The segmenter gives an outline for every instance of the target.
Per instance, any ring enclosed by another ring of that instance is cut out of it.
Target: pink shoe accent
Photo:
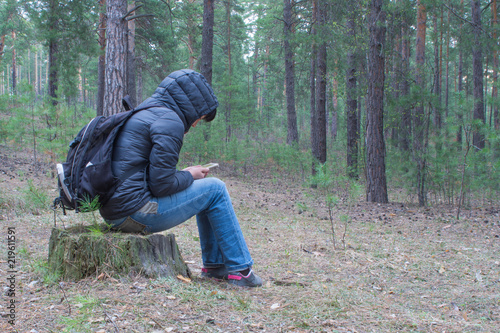
[[[202,268],[202,272],[207,273],[208,271],[208,269],[206,268]]]
[[[228,275],[228,279],[231,280],[231,279],[236,280],[240,280],[243,278],[239,275],[230,275],[232,274]]]

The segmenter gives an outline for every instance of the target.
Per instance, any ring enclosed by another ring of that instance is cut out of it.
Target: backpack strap
[[[131,115],[136,113],[137,112],[153,107],[161,107],[165,105],[163,105],[154,103],[148,104],[135,108],[131,110],[131,103],[129,95],[126,95],[122,100],[122,102],[125,108],[131,112]],[[129,170],[119,177],[118,177],[122,183],[124,181],[137,172],[141,170],[146,168],[149,164],[149,163],[145,165],[140,165],[133,168]],[[144,177],[146,182],[146,171]],[[129,109],[126,108],[128,107]]]

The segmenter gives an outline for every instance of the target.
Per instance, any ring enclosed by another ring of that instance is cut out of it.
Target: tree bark
[[[232,70],[231,37],[231,12],[232,8],[231,4],[231,0],[226,0],[227,38],[227,66],[228,84],[226,92],[226,112],[225,116],[226,126],[226,141],[230,141],[232,134],[231,118],[232,104]]]
[[[108,232],[105,224],[93,227],[78,226],[64,230],[53,228],[49,242],[48,264],[50,269],[55,272],[64,280],[79,280],[92,275],[103,273],[126,273],[133,272],[150,277],[174,277],[180,274],[185,277],[190,277],[191,273],[182,258],[173,234],[166,235],[160,234],[154,234],[146,236],[116,232]]]
[[[187,18],[187,45],[189,54],[188,63],[189,63],[188,68],[190,69],[194,69],[196,58],[195,54],[197,53],[195,45],[196,36],[198,32],[197,18],[193,15],[189,15]],[[188,0],[188,5],[190,9],[196,6],[195,0]]]
[[[387,71],[392,70],[390,74],[391,78],[390,79],[391,94],[390,95],[396,103],[395,110],[397,116],[393,116],[388,125],[390,128],[392,141],[397,148],[399,143],[400,120],[398,116],[402,114],[402,107],[398,101],[400,97],[401,67],[402,63],[400,58],[402,53],[401,48],[401,13],[399,9],[396,9],[393,15],[393,19],[388,21],[388,39],[387,44],[392,46],[393,51],[389,61],[393,63],[386,64]]]
[[[260,105],[261,114],[261,116],[264,111],[264,109],[267,105],[267,89],[268,73],[270,54],[270,38],[268,38],[268,43],[266,44],[265,51],[265,55],[264,66],[262,76],[263,77],[262,84],[261,93],[260,91],[261,97],[261,107]],[[270,117],[269,113],[267,113],[267,122],[269,125],[269,117]]]
[[[425,175],[425,170],[426,164],[424,144],[424,138],[425,128],[424,130],[425,121],[424,102],[420,101],[415,108],[414,119],[414,151],[417,170],[417,188],[419,204],[421,206],[425,206],[426,202]],[[424,89],[424,83],[423,79],[424,75],[425,55],[426,20],[427,22],[426,8],[419,0],[417,4],[417,27],[416,50],[416,84],[422,92]]]
[[[320,42],[318,46],[317,55],[316,89],[316,98],[317,108],[316,112],[318,117],[318,162],[322,164],[326,163],[327,153],[327,149],[326,145],[327,137],[326,128],[327,130],[326,105],[327,68],[327,45],[325,40],[326,36],[326,13],[327,13],[325,0],[318,0],[318,26],[320,30]]]
[[[450,10],[448,10],[447,15],[447,25],[446,46],[446,60],[445,73],[446,71],[445,78],[445,106],[444,104],[445,112],[445,118],[447,118],[449,114],[449,86],[450,74],[449,70],[450,58],[450,32],[451,28],[450,23]]]
[[[4,54],[5,42],[6,35],[4,33],[0,38],[0,65]]]
[[[473,118],[475,122],[473,136],[473,145],[478,149],[483,149],[485,146],[485,141],[484,134],[480,131],[481,125],[485,123],[484,103],[483,86],[483,69],[482,48],[480,39],[481,35],[481,16],[480,0],[471,0],[472,14],[472,19],[474,26],[473,62],[473,77],[474,87],[473,91],[474,101],[474,105]]]
[[[287,110],[287,144],[292,145],[290,144],[298,143],[299,139],[295,104],[295,83],[293,51],[290,42],[293,33],[292,26],[292,8],[290,0],[284,0],[284,7],[283,11],[284,19],[284,36],[285,64],[285,78]]]
[[[17,86],[16,88],[17,82],[17,65],[16,50],[15,46],[13,46],[12,49],[12,81],[11,79],[12,85],[12,93],[15,95],[17,92]],[[15,44],[15,42],[16,34],[14,30],[12,32],[11,31],[13,43]]]
[[[5,45],[5,41],[6,35],[5,33],[1,35],[0,40],[0,65],[3,58]],[[5,23],[9,22],[11,19],[13,15],[12,11],[11,11],[8,16]],[[11,8],[8,10],[12,10],[12,8]]]
[[[213,38],[214,16],[214,0],[204,0],[203,24],[202,33],[202,43],[201,66],[201,73],[211,85],[212,82],[212,73],[213,51]]]
[[[202,33],[202,48],[201,53],[200,72],[205,78],[209,84],[212,84],[212,74],[213,52],[213,38],[214,34],[213,30],[214,26],[214,4],[215,0],[204,0],[203,22]],[[210,139],[209,130],[211,123],[209,123],[203,127],[203,135],[206,142]]]
[[[105,13],[106,7],[106,0],[100,0],[100,8],[98,30],[98,42],[100,49],[100,54],[98,60],[98,76],[97,97],[96,106],[97,116],[102,116],[103,114],[104,95],[105,85],[105,60],[106,38],[106,17]]]
[[[40,82],[39,83],[38,68],[39,64],[38,59],[38,51],[35,51],[34,62],[35,62],[34,77],[34,88],[35,96],[38,96],[39,92]]]
[[[401,72],[402,72],[400,84],[400,96],[408,96],[410,93],[409,75],[410,71],[410,38],[409,31],[410,31],[407,14],[408,13],[404,12],[401,27]],[[402,105],[402,111],[401,124],[399,133],[400,147],[403,151],[409,151],[411,144],[412,129],[411,110],[407,105]]]
[[[498,55],[498,49],[494,47],[493,56],[493,76],[494,82],[492,92],[493,107],[494,123],[494,129],[499,131],[500,127],[500,115],[499,106],[497,101],[498,95],[498,86],[497,88],[498,77],[499,62]],[[493,23],[492,21],[493,27],[493,39],[496,44],[498,39],[497,32],[498,27],[497,8],[497,1],[493,0],[492,5]]]
[[[127,49],[126,24],[124,19],[127,9],[127,0],[107,0],[106,49],[105,91],[104,96],[103,114],[107,116],[118,113],[122,110],[122,99],[126,93],[126,61]]]
[[[260,46],[258,41],[256,41],[255,44],[253,57],[252,78],[252,90],[253,94],[252,98],[253,102],[253,107],[255,111],[255,116],[260,106],[259,103],[260,95],[259,97],[258,75],[259,74],[258,69],[260,57]]]
[[[443,126],[443,107],[442,103],[443,87],[442,88],[443,82],[443,41],[444,19],[444,11],[442,6],[441,8],[440,24],[439,41],[439,59],[438,68],[439,68],[438,72],[439,84],[438,97],[439,119],[439,130],[441,130]]]
[[[388,199],[385,168],[385,147],[383,121],[383,106],[385,70],[383,46],[385,42],[385,36],[386,30],[385,26],[386,12],[382,10],[383,0],[372,0],[369,19],[370,29],[369,56],[369,69],[367,109],[366,158],[367,188],[366,190],[368,202],[388,203]]]
[[[462,39],[463,29],[463,24],[461,21],[459,28],[459,37],[458,41],[459,45],[458,50],[459,48],[459,56],[457,72],[457,89],[460,94],[463,90],[463,47],[461,47],[463,43],[463,37]],[[456,134],[456,139],[459,149],[461,149],[462,143],[462,136],[463,128],[462,130],[463,116],[461,110],[458,110],[457,115],[457,120],[458,126]],[[463,17],[464,11],[464,0],[461,0],[460,9],[461,7],[461,13]]]
[[[55,0],[50,0],[49,5],[49,20],[50,22],[49,27],[51,34],[50,33],[49,43],[48,66],[46,74],[48,74],[47,83],[48,81],[48,93],[51,103],[54,107],[58,105],[58,98],[57,94],[58,84],[58,66],[57,62],[58,44],[56,33],[58,29],[58,25],[57,10],[58,2]]]
[[[347,22],[347,34],[348,38],[352,43],[347,52],[346,90],[346,107],[347,129],[347,171],[349,178],[358,179],[358,145],[359,139],[357,111],[357,88],[356,65],[356,19],[357,15],[355,2],[351,0],[350,13]]]
[[[144,66],[142,62],[140,60],[137,67],[137,99],[140,103],[141,102],[144,100],[143,95],[143,68]]]
[[[48,82],[48,94],[51,99],[51,103],[54,107],[58,105],[57,95],[58,83],[57,55],[58,51],[58,42],[54,39],[49,40],[49,58],[48,71],[49,75]]]
[[[440,58],[440,54],[439,52],[440,46],[438,21],[437,14],[434,17],[434,28],[436,36],[435,35],[434,46],[434,93],[437,98],[436,103],[433,107],[434,113],[434,123],[436,132],[438,135],[441,128],[441,109],[440,105],[441,99],[441,95]]]
[[[6,36],[5,34],[0,37],[0,63],[1,65],[1,60],[3,59],[5,44],[5,40]]]
[[[311,146],[311,150],[313,158],[312,165],[312,173],[313,177],[316,174],[317,162],[319,159],[319,154],[318,149],[319,145],[318,126],[318,118],[316,104],[316,70],[317,56],[316,33],[317,35],[316,28],[317,22],[318,8],[317,4],[318,0],[313,0],[312,5],[313,5],[312,14],[312,24],[310,33],[312,37],[311,53],[310,68],[310,110]]]
[[[327,90],[331,92],[331,98],[332,108],[327,105],[326,110],[331,109],[331,119],[329,128],[330,128],[330,134],[332,141],[336,140],[338,132],[338,111],[337,113],[338,107],[338,83],[335,78],[335,74],[332,74],[329,82],[331,87]],[[329,100],[327,94],[327,101]],[[327,115],[328,117],[328,112]]]
[[[136,77],[136,68],[135,45],[135,19],[127,20],[127,32],[128,30],[127,39],[127,66],[126,70],[127,76],[127,81],[126,85],[127,89],[127,94],[130,98],[131,103],[133,107],[137,106],[137,100]],[[128,5],[128,10],[134,9],[135,5],[135,1],[134,1]],[[134,11],[131,15],[134,15]]]

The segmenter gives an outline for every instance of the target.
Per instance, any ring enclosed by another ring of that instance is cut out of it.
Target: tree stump
[[[108,227],[104,225],[94,226],[82,226],[70,227],[64,230],[53,228],[49,243],[49,255],[48,259],[49,269],[59,274],[61,278],[69,280],[78,280],[100,272],[121,273],[135,272],[148,277],[164,277],[181,275],[185,277],[190,277],[190,271],[182,258],[173,234],[164,235],[160,234],[142,235],[108,231]]]

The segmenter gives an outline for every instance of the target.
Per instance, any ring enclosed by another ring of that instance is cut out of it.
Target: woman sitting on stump
[[[232,284],[240,286],[255,287],[262,285],[262,280],[251,269],[253,263],[224,182],[216,178],[205,178],[210,169],[200,166],[192,166],[182,170],[176,169],[184,135],[202,119],[208,122],[212,121],[216,115],[217,99],[211,87],[202,75],[192,70],[179,70],[166,77],[153,95],[142,103],[156,105],[136,113],[124,125],[115,142],[113,157],[113,172],[117,176],[129,175],[106,204],[100,210],[101,215],[114,229],[129,232],[154,233],[169,229],[184,222],[196,214],[203,262],[202,276],[227,280]]]

